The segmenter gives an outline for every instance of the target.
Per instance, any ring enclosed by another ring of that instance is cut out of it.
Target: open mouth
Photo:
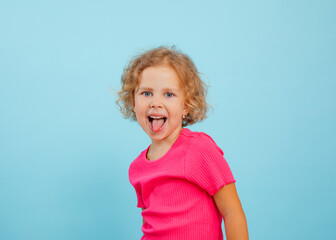
[[[148,116],[148,118],[150,125],[152,131],[157,132],[163,129],[164,126],[166,122],[167,118],[162,116]]]

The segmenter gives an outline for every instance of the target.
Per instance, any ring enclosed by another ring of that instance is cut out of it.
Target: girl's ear
[[[184,114],[186,117],[187,113],[188,115],[189,109],[187,105],[186,103],[184,106],[183,112],[183,116]]]
[[[135,95],[135,90],[133,91],[132,100],[132,109],[134,113],[135,103],[135,98],[134,93]]]
[[[133,101],[132,107],[132,111],[135,112],[135,103]]]

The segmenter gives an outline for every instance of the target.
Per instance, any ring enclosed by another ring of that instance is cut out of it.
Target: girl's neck
[[[152,141],[152,144],[151,144],[147,154],[147,159],[150,160],[155,160],[161,157],[168,152],[171,147],[177,139],[179,136],[182,129],[182,128],[178,130],[177,131],[171,138],[159,141]]]

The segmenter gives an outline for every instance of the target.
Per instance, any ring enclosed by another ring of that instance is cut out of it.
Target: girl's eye
[[[175,93],[168,92],[164,95],[166,95],[166,97],[170,98],[176,95],[173,94]]]
[[[152,95],[151,94],[151,93],[147,91],[143,92],[142,91],[142,95],[147,97]]]

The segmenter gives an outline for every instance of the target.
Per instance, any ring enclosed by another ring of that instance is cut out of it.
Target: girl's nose
[[[153,108],[161,108],[163,106],[160,100],[158,99],[152,99],[154,100],[150,103],[150,107]]]
[[[150,105],[151,108],[162,108],[162,104],[153,103],[153,101]]]

